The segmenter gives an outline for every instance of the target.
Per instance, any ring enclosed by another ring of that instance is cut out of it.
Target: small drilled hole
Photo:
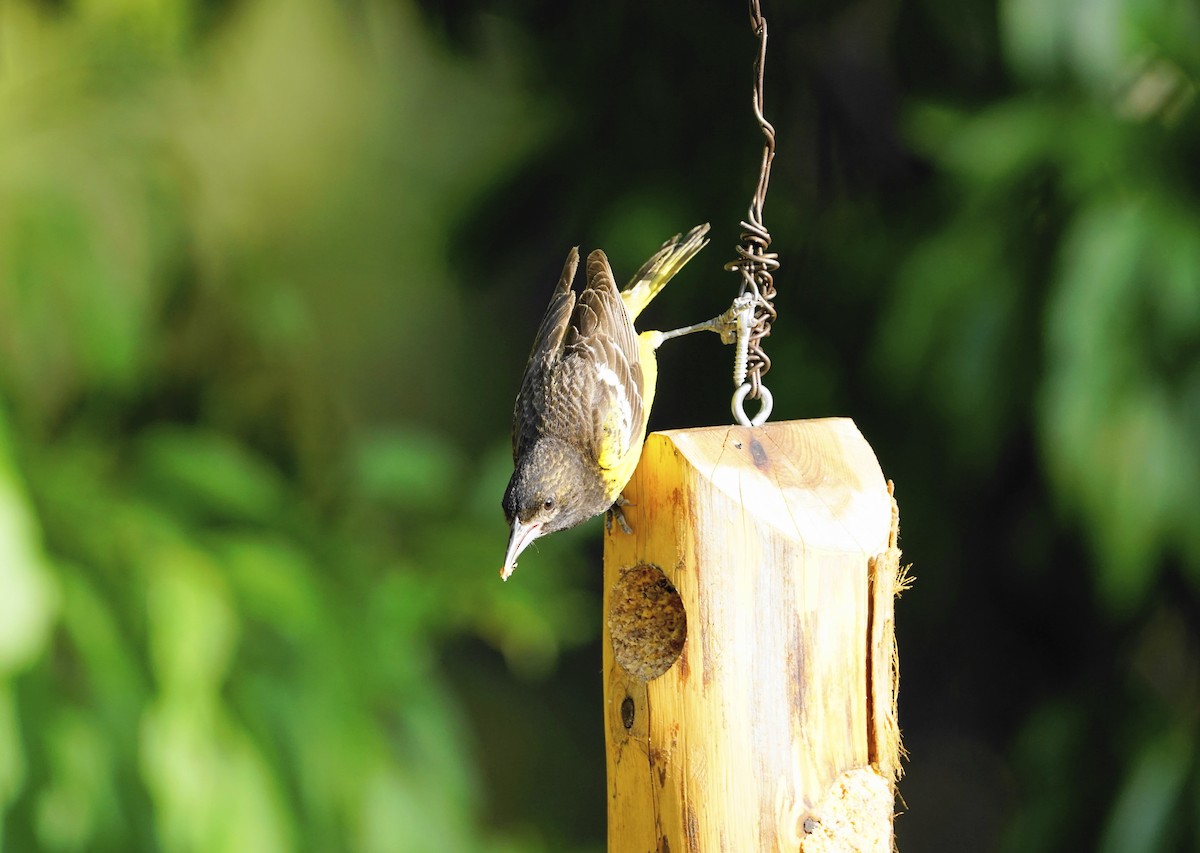
[[[622,723],[625,729],[628,730],[632,728],[635,718],[635,704],[633,698],[627,695],[622,702],[620,708]]]
[[[648,681],[660,676],[670,668],[681,654],[686,638],[686,614],[680,596],[661,569],[649,564],[642,564],[622,571],[612,589],[608,627],[611,635],[615,660],[624,670],[637,679]]]

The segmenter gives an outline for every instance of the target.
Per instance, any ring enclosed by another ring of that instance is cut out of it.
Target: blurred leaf
[[[216,432],[166,427],[149,432],[141,442],[141,459],[148,480],[160,489],[169,500],[177,500],[200,515],[226,519],[262,521],[275,517],[281,508],[284,494],[284,482],[271,466],[240,444]]]
[[[211,545],[221,556],[230,585],[237,596],[240,611],[250,618],[260,620],[295,641],[308,640],[329,629],[325,607],[308,556],[296,545],[275,537],[226,534],[216,539]]]
[[[110,824],[117,818],[118,808],[114,788],[114,746],[92,719],[71,709],[63,709],[51,720],[44,721],[45,735],[49,745],[50,781],[38,797],[36,818],[39,836],[49,850],[84,850],[95,847],[95,839],[101,824]]]
[[[1107,96],[1127,72],[1131,64],[1149,45],[1134,22],[1139,17],[1140,7],[1158,5],[1151,3],[1132,3],[1125,0],[1071,0],[1055,3],[1040,3],[1035,0],[1007,0],[1001,6],[1001,19],[1006,51],[1012,65],[1032,81],[1045,80],[1067,72],[1095,93]]]
[[[457,452],[445,439],[434,434],[410,429],[375,433],[358,444],[355,462],[356,481],[365,497],[384,503],[404,513],[432,514],[450,510],[461,491],[463,463]]]
[[[25,783],[27,767],[15,704],[13,698],[10,679],[0,677],[0,810],[6,811],[9,805],[21,791]]]
[[[283,808],[282,794],[252,744],[226,719],[211,697],[174,695],[156,702],[147,712],[142,725],[142,770],[155,803],[158,832],[164,850],[175,851],[201,850],[236,851],[251,845],[255,850],[280,851],[292,849],[293,844]]]
[[[41,652],[57,610],[57,593],[40,544],[40,532],[34,515],[26,501],[11,454],[8,429],[4,411],[0,407],[0,681],[8,674],[29,664]]]
[[[979,111],[948,136],[937,136],[938,125],[927,115],[924,123],[918,123],[914,129],[919,138],[936,151],[942,164],[960,175],[962,179],[986,185],[998,185],[1011,189],[1011,181],[1024,179],[1031,169],[1042,164],[1047,157],[1055,153],[1064,130],[1070,126],[1070,114],[1062,103],[1042,102],[1036,99],[1024,99],[998,103],[989,109]]]
[[[886,374],[894,396],[909,401],[918,395],[950,422],[970,424],[955,435],[958,464],[985,468],[991,463],[1014,415],[1012,385],[1019,357],[1012,354],[1014,338],[1021,335],[1019,315],[1020,288],[1009,265],[1003,262],[1007,236],[973,218],[966,218],[915,247],[897,274],[893,297],[885,315],[874,355],[879,371]]]
[[[594,595],[579,588],[580,578],[589,567],[579,556],[579,542],[597,538],[600,519],[537,541],[518,570],[520,582],[501,582],[498,575],[507,539],[503,522],[496,520],[494,541],[469,533],[467,528],[454,524],[432,525],[422,532],[422,550],[437,555],[422,582],[438,586],[453,624],[468,626],[504,654],[510,666],[529,677],[546,676],[564,645],[568,647],[594,636],[599,605]],[[599,573],[599,564],[590,568]]]
[[[1191,533],[1184,534],[1179,510],[1200,500],[1200,449],[1195,442],[1196,414],[1187,404],[1197,368],[1187,340],[1200,336],[1200,290],[1194,269],[1163,258],[1192,258],[1200,251],[1199,220],[1171,208],[1154,208],[1145,203],[1097,204],[1080,217],[1065,241],[1059,281],[1048,310],[1049,369],[1043,396],[1043,422],[1051,469],[1069,499],[1091,518],[1096,554],[1103,569],[1101,590],[1112,608],[1125,613],[1142,598],[1163,555],[1190,551],[1195,542]],[[1177,365],[1169,373],[1162,372],[1163,360]]]
[[[1119,795],[1115,806],[1107,821],[1099,851],[1103,853],[1148,853],[1172,848],[1173,816],[1178,808],[1188,773],[1195,768],[1195,733],[1175,730],[1162,733],[1145,743]]]
[[[146,589],[151,660],[160,692],[205,701],[215,700],[221,685],[228,673],[237,639],[238,624],[229,594],[216,563],[206,555],[182,543],[172,544],[145,554]]]
[[[1071,5],[1066,3],[1040,3],[1035,0],[1007,0],[999,4],[1002,36],[1010,62],[1017,70],[1032,79],[1044,78],[1061,72],[1069,32],[1064,32],[1063,22]]]
[[[122,602],[114,605],[97,586],[87,570],[80,566],[62,563],[60,567],[63,580],[63,604],[62,623],[65,647],[77,658],[80,670],[86,674],[88,716],[95,724],[103,726],[107,743],[114,749],[125,751],[132,750],[136,736],[137,718],[150,692],[150,679],[145,667],[141,649],[134,645],[129,625],[123,621]]]

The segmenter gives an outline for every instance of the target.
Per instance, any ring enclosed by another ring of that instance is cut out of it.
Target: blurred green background
[[[725,271],[757,172],[760,140],[749,113],[753,43],[744,3],[333,0],[1,0],[0,5],[0,845],[4,851],[598,851],[605,848],[597,523],[542,541],[508,585],[496,579],[507,535],[498,503],[509,472],[509,413],[529,344],[567,248],[605,246],[623,278],[670,234],[711,220],[714,242],[646,314],[649,327],[674,327],[719,313],[738,286]],[[779,318],[768,346],[777,419],[852,415],[898,486],[905,552],[919,580],[898,606],[902,725],[910,753],[897,832],[902,851],[1200,850],[1200,9],[1180,0],[828,2],[765,4],[771,34],[766,105],[781,140],[765,216],[781,256]],[[654,428],[727,423],[729,353],[707,335],[664,346]]]

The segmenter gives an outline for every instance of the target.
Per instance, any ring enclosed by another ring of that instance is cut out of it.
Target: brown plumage
[[[578,524],[612,507],[637,464],[654,393],[656,374],[654,350],[664,337],[659,332],[636,333],[632,320],[676,272],[705,244],[706,225],[693,229],[683,240],[677,235],[644,265],[626,290],[619,293],[605,252],[596,249],[588,257],[586,283],[577,298],[572,286],[579,261],[578,247],[570,252],[534,342],[514,409],[513,440],[514,472],[501,503],[512,530],[502,575],[506,580],[515,567],[516,558],[534,539]]]

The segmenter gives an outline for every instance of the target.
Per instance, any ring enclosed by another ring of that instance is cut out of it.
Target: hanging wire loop
[[[772,275],[779,267],[777,254],[769,251],[771,236],[763,222],[763,213],[775,149],[775,131],[764,112],[764,76],[767,42],[767,23],[761,12],[759,0],[749,0],[751,26],[760,43],[754,66],[753,111],[765,140],[758,182],[750,204],[747,219],[741,222],[740,242],[736,249],[737,259],[727,264],[725,269],[739,272],[742,280],[738,299],[752,300],[753,316],[739,315],[738,352],[735,356],[735,383],[738,387],[732,402],[733,413],[739,424],[759,426],[769,416],[772,399],[762,380],[772,364],[762,347],[762,340],[768,337],[777,314],[774,304],[776,291]],[[752,420],[745,415],[743,405],[747,396],[762,402],[758,413]],[[748,321],[748,332],[743,331],[741,324]]]

